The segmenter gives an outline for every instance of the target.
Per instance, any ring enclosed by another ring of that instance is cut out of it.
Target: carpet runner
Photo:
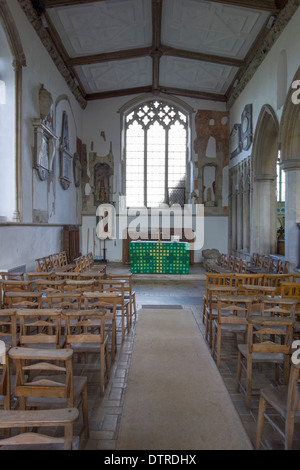
[[[134,342],[132,359],[128,378],[124,404],[116,450],[246,450],[253,448],[228,393],[213,359],[195,321],[193,314],[190,310],[144,308],[140,310]]]

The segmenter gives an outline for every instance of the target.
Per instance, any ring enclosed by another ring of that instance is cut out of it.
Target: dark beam
[[[158,89],[159,83],[159,74],[161,51],[160,53],[161,41],[161,32],[162,10],[162,0],[152,0],[152,50],[153,48],[152,55],[152,85],[154,90]]]
[[[96,93],[87,94],[85,97],[86,101],[89,101],[103,99],[116,97],[129,95],[136,94],[147,93],[151,93],[152,91],[152,86],[147,86],[145,87],[138,87],[130,89],[122,89]]]
[[[87,4],[90,3],[94,3],[102,1],[106,1],[104,0],[44,0],[43,2],[46,8],[52,8],[68,6],[81,5]]]
[[[89,101],[104,99],[135,94],[147,93],[151,93],[155,94],[159,92],[165,94],[181,96],[199,99],[215,101],[224,102],[226,101],[226,97],[224,95],[218,94],[201,92],[193,90],[182,89],[178,88],[164,87],[159,86],[158,89],[155,89],[151,86],[142,87],[127,89],[113,90],[105,92],[88,94],[84,98]]]
[[[227,57],[223,57],[209,54],[201,53],[190,51],[178,49],[170,47],[162,47],[162,54],[164,55],[178,57],[185,58],[193,60],[208,62],[237,67],[241,67],[245,65],[244,61],[242,59],[238,59]]]
[[[273,11],[278,10],[278,0],[261,0],[263,1],[257,0],[210,0],[211,2],[222,3],[220,4],[230,5],[238,7],[244,7],[246,8],[266,11]]]
[[[168,87],[164,87],[160,86],[158,90],[162,93],[182,96],[199,99],[217,101],[224,102],[228,101],[225,95],[212,93],[202,92],[195,90],[191,90],[178,88]]]
[[[139,57],[144,57],[150,55],[152,48],[150,47],[146,47],[144,48],[140,48],[124,50],[113,52],[97,54],[93,55],[83,56],[73,58],[69,58],[67,62],[69,66],[75,66],[86,65],[96,63],[108,62],[112,61],[121,60]]]

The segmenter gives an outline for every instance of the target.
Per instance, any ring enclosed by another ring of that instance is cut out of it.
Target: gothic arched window
[[[158,207],[162,204],[172,205],[177,204],[184,205],[186,198],[186,186],[188,151],[188,114],[172,104],[154,98],[139,104],[125,115],[125,150],[126,172],[126,183],[125,187],[127,207]]]

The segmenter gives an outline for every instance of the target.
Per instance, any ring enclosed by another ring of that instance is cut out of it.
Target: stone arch
[[[281,152],[281,162],[300,160],[300,105],[293,102],[293,94],[295,93],[295,89],[293,89],[291,84],[288,91],[284,106],[280,123],[279,134],[279,144]],[[300,67],[299,67],[293,79],[292,83],[300,79]]]
[[[276,182],[276,167],[278,156],[278,138],[279,126],[277,117],[273,109],[270,105],[266,104],[262,108],[257,123],[253,143],[252,157],[253,173],[253,179],[252,184],[253,190],[252,195],[251,226],[251,252],[268,253],[276,253],[277,249],[276,227],[277,215]]]
[[[285,210],[285,258],[290,262],[290,269],[294,267],[299,267],[299,262],[300,254],[298,225],[300,220],[300,125],[300,105],[298,101],[293,100],[293,95],[296,91],[292,86],[294,82],[300,80],[300,66],[296,72],[288,91],[283,109],[282,116],[280,123],[279,134],[280,162],[281,168],[285,171],[286,187]],[[296,89],[299,89],[299,82]]]

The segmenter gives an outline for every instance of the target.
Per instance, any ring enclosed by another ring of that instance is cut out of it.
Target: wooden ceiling
[[[118,96],[150,92],[227,102],[258,53],[264,47],[265,41],[287,3],[287,0],[88,0],[18,0],[45,46],[76,96],[81,102]],[[102,44],[103,39],[110,38],[106,45]],[[201,43],[203,37],[206,43]]]

